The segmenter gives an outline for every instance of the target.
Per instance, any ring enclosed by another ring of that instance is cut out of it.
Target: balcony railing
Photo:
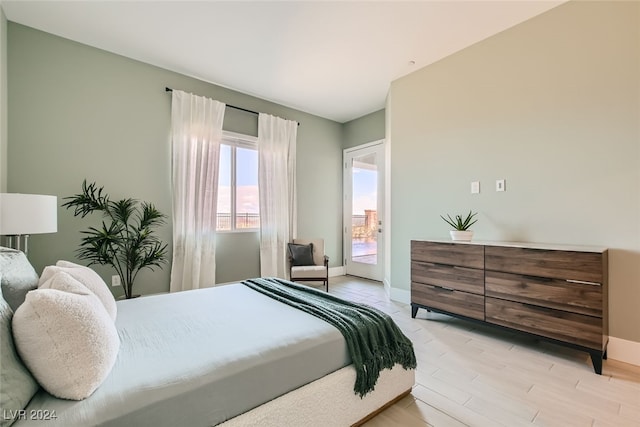
[[[366,219],[366,215],[352,215],[352,227],[361,227],[365,226]]]
[[[376,234],[378,226],[377,221],[377,212],[374,210],[365,210],[365,214],[352,214],[352,238],[369,238],[367,239],[373,238]]]
[[[367,234],[376,228],[376,224],[371,215],[352,215],[352,229],[354,230],[354,234],[358,235]],[[235,218],[236,222],[236,229],[258,229],[260,226],[260,215],[256,213],[237,213]],[[230,213],[217,213],[217,230],[231,230],[231,220],[232,218]]]
[[[255,213],[237,213],[235,216],[235,229],[258,229],[260,226],[260,218],[259,214]],[[227,231],[231,230],[231,223],[232,217],[230,213],[217,213],[217,230],[222,231]]]

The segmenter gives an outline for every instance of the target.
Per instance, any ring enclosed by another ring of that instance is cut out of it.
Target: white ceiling
[[[1,4],[8,20],[154,65],[339,122],[345,122],[383,108],[390,83],[398,78],[559,5],[564,1],[521,0],[491,1],[304,1],[288,2],[276,1],[58,1],[3,0]]]

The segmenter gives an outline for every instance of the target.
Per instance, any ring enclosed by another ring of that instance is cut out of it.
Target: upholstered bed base
[[[345,426],[360,425],[381,410],[409,393],[415,382],[415,370],[405,370],[398,364],[391,370],[383,370],[374,391],[361,399],[353,390],[356,374],[355,369],[350,365],[238,416],[219,425],[223,427],[258,426],[262,427],[301,426]]]

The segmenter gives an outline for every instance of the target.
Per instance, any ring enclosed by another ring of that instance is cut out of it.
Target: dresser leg
[[[595,373],[596,373],[600,375],[602,374],[602,362],[604,358],[604,353],[600,351],[591,351],[590,354],[594,369]]]
[[[417,306],[412,305],[411,308],[411,317],[414,318],[415,318],[417,314],[418,308]]]

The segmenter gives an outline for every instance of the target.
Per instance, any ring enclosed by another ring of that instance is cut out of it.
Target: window
[[[218,192],[217,225],[217,231],[231,231],[254,230],[258,229],[260,225],[259,206],[257,138],[225,131],[221,143]]]

